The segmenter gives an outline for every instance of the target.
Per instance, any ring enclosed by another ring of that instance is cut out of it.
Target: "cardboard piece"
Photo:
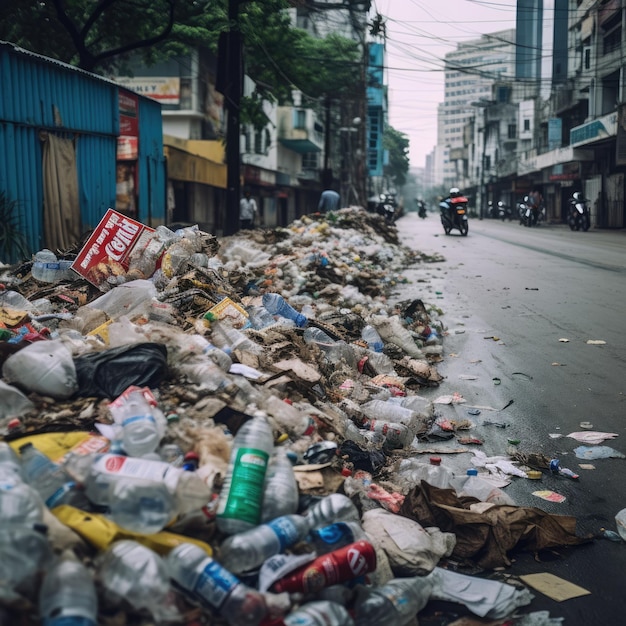
[[[536,574],[523,575],[519,578],[526,584],[554,600],[559,602],[573,598],[591,594],[591,592],[581,587],[549,573],[538,573]]]

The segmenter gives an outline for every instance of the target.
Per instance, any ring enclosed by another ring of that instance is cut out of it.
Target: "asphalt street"
[[[592,430],[618,435],[602,443],[626,455],[625,410],[626,339],[623,333],[626,307],[626,231],[596,230],[573,232],[565,225],[543,224],[535,228],[524,228],[516,222],[471,219],[468,236],[445,235],[436,212],[421,220],[414,212],[397,220],[401,242],[427,254],[441,254],[446,261],[422,264],[405,272],[410,282],[393,294],[396,300],[419,298],[441,308],[447,331],[444,341],[444,360],[438,368],[445,378],[440,387],[422,392],[432,398],[457,391],[465,400],[464,404],[440,405],[441,415],[456,419],[471,419],[475,426],[466,433],[485,441],[479,448],[489,456],[507,454],[507,449],[557,458],[580,476],[577,480],[545,472],[539,482],[515,477],[505,491],[520,505],[577,517],[577,534],[597,537],[588,544],[539,554],[511,553],[514,563],[498,577],[548,572],[585,589],[590,594],[558,602],[535,590],[535,599],[523,612],[548,610],[551,617],[562,617],[566,626],[623,624],[626,607],[626,545],[601,538],[601,528],[616,530],[615,514],[626,506],[626,458],[602,458],[589,461],[577,457],[573,450],[585,444],[566,435],[584,430],[579,424],[589,421]],[[471,450],[463,454],[445,455],[443,462],[460,472],[471,465]],[[563,502],[550,502],[532,494],[542,489],[566,496]],[[480,407],[479,416],[469,416],[469,407]]]

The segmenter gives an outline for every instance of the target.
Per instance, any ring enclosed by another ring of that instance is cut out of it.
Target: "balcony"
[[[315,152],[321,152],[324,143],[323,126],[318,122],[315,114],[312,110],[292,107],[277,107],[277,133],[278,141],[287,148],[299,154]]]

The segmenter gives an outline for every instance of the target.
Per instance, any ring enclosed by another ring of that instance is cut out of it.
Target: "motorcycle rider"
[[[424,201],[420,199],[416,199],[416,202],[418,210],[418,215],[421,219],[426,217],[426,206]]]
[[[440,208],[442,212],[446,215],[447,219],[451,222],[453,221],[453,199],[461,197],[461,193],[459,189],[455,187],[450,188],[448,197],[440,202]]]

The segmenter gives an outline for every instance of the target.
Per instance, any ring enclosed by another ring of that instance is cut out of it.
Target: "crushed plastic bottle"
[[[79,490],[78,486],[64,467],[55,463],[29,442],[19,448],[21,458],[22,470],[25,481],[39,493],[48,508],[53,508],[62,504],[67,504],[78,508],[89,509],[89,503],[83,492]]]
[[[242,583],[239,579],[209,556],[200,547],[193,544],[183,543],[172,550],[166,559],[170,575],[177,585],[207,607],[214,609],[233,626],[256,626],[269,614],[264,595]]]
[[[43,249],[35,254],[31,271],[33,278],[41,282],[54,283],[64,280],[70,280],[76,275],[69,269],[73,261],[58,260],[56,255],[50,249]]]
[[[293,611],[275,626],[354,626],[354,622],[346,608],[339,603],[326,600],[319,600],[306,603]]]
[[[404,425],[411,431],[414,437],[421,425],[421,421],[416,413],[410,409],[392,402],[373,399],[361,405],[360,410],[369,418],[383,420]]]
[[[280,294],[274,293],[265,293],[262,298],[262,305],[273,315],[277,315],[292,320],[298,327],[303,328],[307,323],[307,318],[303,315],[297,312]]]
[[[383,341],[380,335],[376,329],[371,325],[367,325],[362,328],[361,335],[362,339],[367,343],[369,348],[373,351],[378,353],[382,352],[384,345]]]
[[[120,396],[110,403],[109,410],[115,422],[122,427],[122,439],[125,452],[130,456],[139,457],[155,451],[158,447],[163,434],[162,424],[158,423],[153,408],[147,400],[143,389],[130,387]]]
[[[37,577],[52,563],[53,553],[47,535],[47,526],[39,524],[30,527],[26,524],[13,525],[9,524],[0,524],[0,579],[4,587],[14,590],[22,586],[33,590]]]
[[[422,480],[433,486],[440,488],[450,488],[454,473],[449,469],[441,465],[439,457],[432,457],[430,463],[424,463],[416,458],[402,459],[398,465],[396,472],[396,479],[399,486],[408,491],[419,484]]]
[[[46,626],[97,626],[98,602],[96,589],[90,573],[81,562],[69,560],[61,560],[47,573],[39,594],[40,614]]]
[[[166,614],[168,597],[171,587],[168,567],[163,559],[151,549],[132,540],[122,540],[114,543],[97,559],[98,578],[103,586],[107,599],[116,606],[124,601],[137,610],[148,610],[157,622]]]
[[[427,576],[418,576],[407,578],[396,578],[379,587],[369,590],[364,598],[357,599],[355,615],[357,625],[362,626],[398,626],[406,624],[418,614],[428,603],[433,586],[432,580]]]
[[[513,499],[500,489],[487,480],[479,476],[476,468],[469,468],[464,477],[456,477],[451,480],[450,484],[456,491],[458,496],[467,496],[474,497],[483,502],[487,502],[493,504],[515,506]]]

